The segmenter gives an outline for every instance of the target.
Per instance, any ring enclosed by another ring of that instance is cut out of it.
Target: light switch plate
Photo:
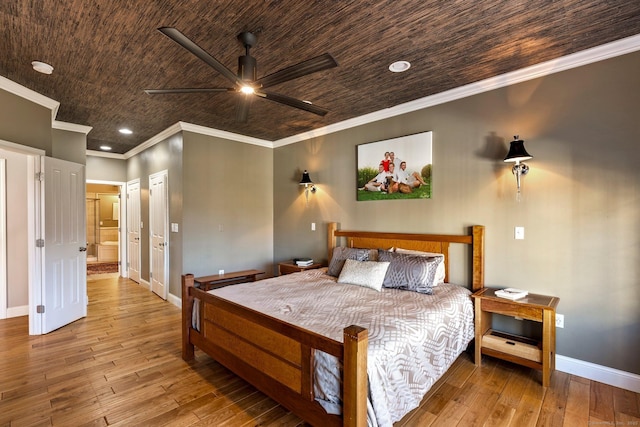
[[[514,235],[515,239],[519,240],[523,240],[524,238],[524,227],[518,226],[516,226],[515,229]]]

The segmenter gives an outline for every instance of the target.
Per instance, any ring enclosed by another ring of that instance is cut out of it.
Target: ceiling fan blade
[[[251,95],[247,95],[241,94],[238,100],[236,107],[236,121],[240,123],[246,123],[248,120],[249,108],[251,104],[253,98]]]
[[[266,99],[286,105],[313,113],[321,116],[325,116],[328,112],[328,110],[310,103],[306,102],[293,98],[283,95],[271,92],[264,92],[256,95],[262,96]]]
[[[232,82],[237,85],[241,85],[241,81],[235,73],[225,66],[178,30],[172,27],[160,27],[158,30],[206,63]]]
[[[338,65],[334,58],[330,54],[326,53],[319,56],[285,68],[263,77],[257,80],[256,83],[260,84],[264,88],[272,86],[310,74],[335,67]]]
[[[191,93],[204,93],[227,92],[235,92],[235,89],[231,88],[178,88],[174,89],[145,89],[144,92],[150,95],[159,94],[168,94]]]

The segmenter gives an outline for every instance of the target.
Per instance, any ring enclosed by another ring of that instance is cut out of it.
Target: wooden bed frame
[[[182,358],[191,361],[194,357],[194,347],[198,347],[214,359],[312,425],[323,426],[367,426],[367,352],[368,338],[367,329],[354,325],[344,328],[344,342],[339,342],[209,294],[194,286],[194,275],[187,274],[182,276]],[[471,245],[472,290],[476,291],[484,286],[484,226],[473,226],[466,235],[447,235],[338,231],[336,223],[328,223],[328,255],[330,259],[339,237],[346,238],[346,246],[372,249],[395,247],[441,253],[445,254],[445,269],[447,279],[449,272],[449,261],[448,250],[451,243]],[[343,416],[329,415],[313,398],[313,363],[315,350],[320,350],[336,357],[343,362]],[[192,327],[192,311],[196,297],[200,305],[200,332]]]

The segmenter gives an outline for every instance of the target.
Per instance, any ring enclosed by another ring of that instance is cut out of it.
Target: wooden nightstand
[[[312,269],[316,269],[322,267],[322,264],[318,263],[315,263],[309,266],[302,267],[298,266],[292,261],[287,261],[285,262],[278,263],[278,275],[284,275],[303,271]]]
[[[206,291],[224,286],[248,282],[256,281],[256,276],[265,273],[259,270],[246,270],[244,271],[232,272],[220,275],[213,275],[200,277],[193,279],[197,286]]]
[[[497,297],[493,288],[483,288],[472,295],[475,301],[475,364],[480,367],[482,354],[484,354],[537,369],[542,371],[542,384],[545,388],[549,385],[551,374],[555,369],[555,343],[556,339],[555,318],[555,310],[559,302],[557,297],[536,294],[532,294],[517,300],[513,300]],[[542,323],[542,340],[537,340],[492,330],[492,313],[521,318]]]

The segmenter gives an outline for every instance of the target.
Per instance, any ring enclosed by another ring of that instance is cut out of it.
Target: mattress
[[[394,289],[384,289],[380,292],[364,287],[337,283],[337,278],[325,274],[326,269],[316,269],[269,279],[211,290],[213,294],[341,342],[344,326],[357,325],[368,329],[369,338],[368,353],[368,367],[369,393],[368,412],[369,426],[389,427],[419,405],[424,395],[466,348],[474,335],[473,308],[468,288],[450,284],[439,284],[432,295]],[[329,413],[341,413],[339,366],[335,358],[324,353],[316,352],[316,379],[314,392],[317,400]]]

